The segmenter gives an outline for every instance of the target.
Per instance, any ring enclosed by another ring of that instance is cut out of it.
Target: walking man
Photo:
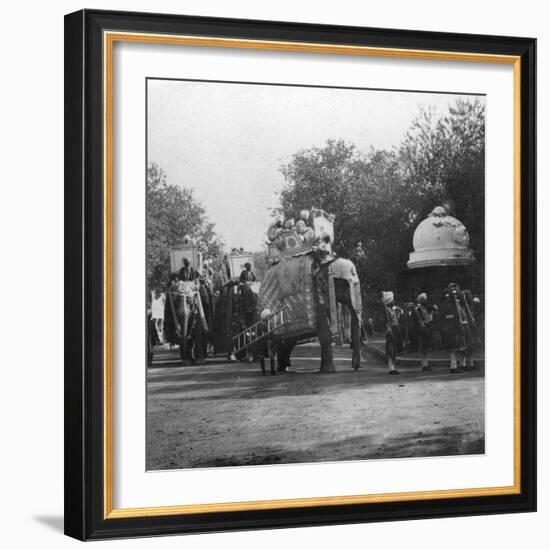
[[[394,300],[394,293],[390,291],[382,291],[382,302],[384,306],[386,318],[386,356],[388,364],[388,375],[398,375],[401,373],[395,367],[395,360],[397,355],[403,352],[404,345],[402,331],[399,322],[399,318],[403,312],[400,308],[395,305]]]
[[[473,362],[471,354],[473,339],[466,311],[463,304],[463,298],[459,286],[455,283],[450,283],[446,288],[441,310],[441,315],[443,334],[443,341],[444,347],[450,352],[450,373],[455,374],[460,373],[459,364],[463,358],[467,357],[470,364]]]
[[[428,303],[428,297],[426,293],[422,292],[417,297],[416,302],[413,307],[413,317],[417,343],[417,347],[421,360],[421,367],[423,371],[429,371],[434,370],[429,366],[428,359],[428,351],[431,347],[431,327],[433,320],[433,314],[431,306]]]

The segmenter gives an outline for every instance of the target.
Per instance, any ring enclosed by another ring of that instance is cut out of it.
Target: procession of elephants
[[[360,284],[354,264],[350,260],[336,257],[332,250],[332,217],[324,211],[315,210],[312,227],[299,222],[296,229],[277,218],[268,231],[268,253],[265,257],[262,281],[258,280],[252,264],[252,255],[240,250],[233,250],[215,270],[200,257],[190,238],[186,237],[180,251],[181,270],[174,270],[169,285],[163,297],[163,333],[159,335],[154,316],[149,326],[149,363],[152,359],[153,344],[165,339],[173,346],[178,346],[182,365],[203,364],[209,354],[232,360],[259,361],[265,374],[267,362],[271,374],[286,371],[290,366],[292,352],[296,345],[317,339],[321,350],[320,372],[334,372],[332,341],[338,330],[338,319],[346,318],[352,354],[351,367],[359,369],[361,362],[362,310]]]
[[[458,369],[444,351],[431,357],[432,364],[420,353],[421,368],[396,369],[397,341],[398,326],[391,323],[393,317],[406,323],[403,332],[409,341],[425,344],[417,335],[431,336],[429,332],[409,332],[422,313],[423,303],[398,318],[399,307],[393,305],[393,293],[385,290],[379,298],[380,307],[387,315],[386,332],[372,332],[370,318],[363,324],[361,289],[355,264],[333,253],[332,217],[318,210],[311,225],[292,225],[276,219],[268,232],[267,253],[260,255],[233,248],[215,267],[202,258],[190,237],[172,251],[171,280],[165,292],[154,297],[148,335],[159,334],[160,347],[149,344],[147,469],[160,469],[267,464],[375,458],[475,454],[484,452],[484,371],[477,363]],[[444,320],[456,310],[462,320],[470,310],[461,305],[463,295],[456,290],[441,307]],[[362,350],[370,368],[361,368]],[[416,359],[400,356],[410,367]],[[338,373],[325,377],[318,373]],[[157,320],[163,318],[162,331]]]

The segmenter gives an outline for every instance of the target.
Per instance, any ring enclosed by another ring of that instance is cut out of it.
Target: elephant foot
[[[182,366],[190,366],[191,364],[192,363],[188,360],[182,360]]]
[[[329,363],[325,364],[322,364],[320,368],[320,372],[323,373],[335,373],[336,371],[334,363]]]

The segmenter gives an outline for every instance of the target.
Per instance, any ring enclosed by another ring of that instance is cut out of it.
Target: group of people
[[[322,264],[332,261],[336,257],[332,250],[331,236],[327,233],[316,234],[313,227],[308,224],[311,215],[309,210],[301,210],[298,222],[291,218],[285,221],[285,216],[282,214],[278,215],[269,227],[267,231],[267,243],[269,249],[279,251],[276,253],[270,252],[270,256],[276,256],[271,260],[271,264],[278,263],[279,259],[276,257],[281,253],[291,251],[293,255],[300,255],[313,253],[315,258]]]
[[[200,272],[193,268],[188,258],[183,258],[181,270],[171,274],[164,293],[159,290],[151,291],[150,304],[148,310],[150,359],[152,360],[153,345],[169,343],[171,347],[181,344],[178,322],[174,300],[179,295],[188,291],[189,282],[193,283],[192,288],[198,292],[200,307],[193,308],[187,326],[187,335],[191,355],[187,359],[198,364],[202,363],[207,354],[207,348],[210,337],[203,329],[205,323],[209,333],[214,329],[213,324],[214,306],[217,294],[214,290],[214,274],[211,264],[205,261]],[[243,287],[258,280],[252,269],[252,264],[246,261],[238,279],[234,279],[233,283]]]
[[[285,216],[281,214],[276,217],[274,221],[269,227],[267,233],[268,242],[278,244],[281,232],[294,230],[302,244],[312,242],[315,240],[314,230],[308,224],[310,213],[308,210],[302,210],[300,213],[299,219],[296,223],[292,218],[285,220]]]
[[[386,355],[389,375],[400,374],[396,367],[396,357],[406,351],[407,346],[412,345],[420,355],[421,368],[426,371],[433,370],[428,361],[428,351],[440,349],[448,350],[450,358],[450,372],[454,374],[475,368],[473,352],[481,346],[483,323],[481,318],[483,313],[480,299],[472,294],[470,290],[461,290],[458,284],[452,282],[444,289],[443,298],[439,307],[429,300],[427,293],[423,292],[418,295],[414,303],[408,303],[403,307],[396,305],[393,292],[385,290],[382,294],[386,325]]]

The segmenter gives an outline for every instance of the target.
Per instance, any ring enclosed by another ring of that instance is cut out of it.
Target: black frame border
[[[276,22],[128,12],[84,10],[65,16],[65,411],[65,534],[82,540],[307,526],[536,511],[536,132],[536,39],[524,38]],[[521,60],[521,267],[521,383],[520,387],[521,461],[521,493],[509,495],[327,506],[111,519],[104,519],[103,438],[103,235],[103,34],[104,30],[315,43],[520,56]]]

